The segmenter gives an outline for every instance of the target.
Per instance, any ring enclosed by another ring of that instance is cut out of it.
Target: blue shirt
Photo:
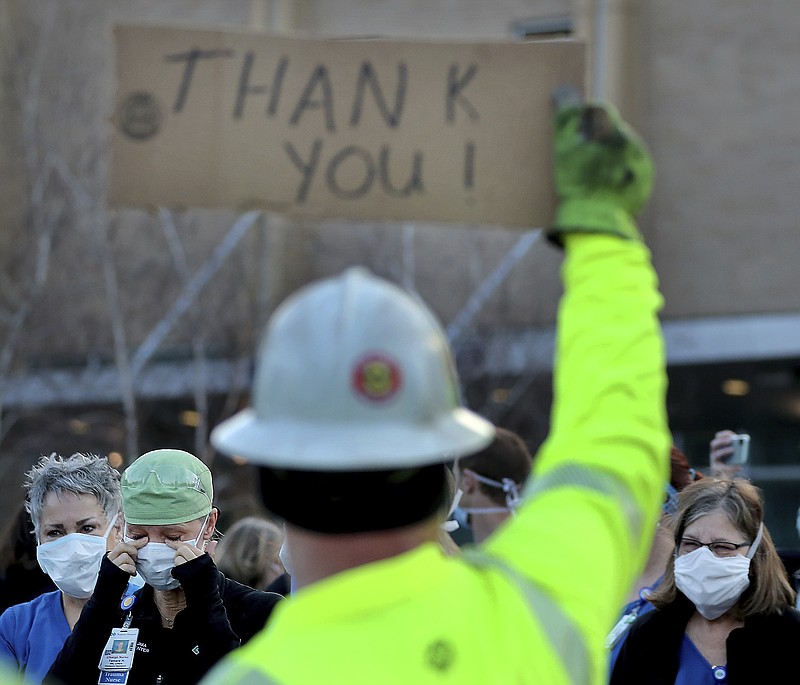
[[[23,674],[25,684],[40,684],[71,632],[62,607],[61,592],[57,590],[42,595],[28,602],[9,607],[0,617],[0,659]]]
[[[57,590],[42,595],[28,602],[9,607],[0,616],[0,660],[22,674],[26,685],[40,685],[71,632],[62,606],[61,591]],[[123,597],[132,594],[140,588],[138,575],[129,582]]]
[[[728,682],[726,670],[724,666],[709,664],[689,638],[684,635],[679,655],[679,669],[674,685],[726,685]]]

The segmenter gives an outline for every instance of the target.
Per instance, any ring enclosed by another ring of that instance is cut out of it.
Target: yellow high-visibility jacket
[[[606,683],[608,654],[602,643],[617,616],[629,587],[643,566],[655,528],[668,471],[669,436],[665,406],[666,378],[662,338],[656,314],[661,302],[646,246],[639,243],[601,235],[568,235],[563,274],[565,290],[560,307],[551,434],[537,456],[522,508],[482,546],[457,557],[446,557],[435,544],[427,544],[400,556],[356,568],[306,587],[278,606],[265,630],[218,665],[203,681],[204,685],[288,685],[563,684]]]

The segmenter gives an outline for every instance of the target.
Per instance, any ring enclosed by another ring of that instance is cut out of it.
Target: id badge
[[[637,618],[636,614],[629,613],[622,616],[606,638],[605,642],[605,646],[608,650],[613,648],[628,629],[629,627]]]
[[[104,649],[98,667],[101,671],[98,683],[101,685],[109,683],[124,685],[127,681],[129,672],[132,668],[138,636],[139,628],[113,628]]]

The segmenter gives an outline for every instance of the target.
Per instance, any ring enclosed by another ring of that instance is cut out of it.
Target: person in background
[[[709,458],[710,476],[730,479],[742,474],[744,466],[737,464],[732,464],[728,463],[730,458],[733,453],[733,438],[737,435],[733,430],[725,429],[716,432],[709,445]]]
[[[438,533],[439,544],[445,553],[451,555],[457,555],[461,553],[461,545],[472,541],[472,530],[467,530],[466,535],[467,539],[462,542],[457,539],[458,533],[464,533],[465,526],[463,522],[466,517],[465,513],[460,521],[455,518],[456,507],[461,497],[461,493],[457,489],[456,480],[451,466],[445,469],[446,482],[445,486],[446,490],[445,499],[450,504],[446,518],[440,525]]]
[[[733,478],[739,476],[744,477],[747,473],[747,463],[741,464],[730,463],[734,450],[733,441],[737,434],[733,430],[726,429],[716,432],[709,445],[709,458],[711,475],[721,478]],[[778,553],[792,581],[792,585],[796,592],[800,589],[800,554],[796,545],[791,544],[778,549]],[[800,509],[798,509],[796,522],[798,534],[800,537]],[[800,608],[800,599],[798,599],[797,608]]]
[[[266,590],[269,585],[286,572],[278,555],[283,541],[283,532],[282,528],[266,518],[251,516],[247,516],[235,522],[218,544],[214,554],[214,559],[218,568],[226,577],[257,589]]]
[[[265,631],[221,662],[203,684],[375,683],[390,684],[495,683],[600,684],[608,679],[604,637],[648,553],[668,473],[669,433],[666,420],[664,350],[657,314],[661,301],[650,259],[633,219],[651,192],[652,166],[644,145],[609,106],[582,106],[572,93],[563,93],[556,119],[555,173],[560,202],[550,239],[565,248],[564,293],[560,306],[551,433],[539,452],[518,513],[472,552],[447,556],[438,538],[449,507],[446,461],[484,449],[494,438],[494,426],[461,405],[452,353],[443,329],[419,299],[359,268],[306,287],[283,303],[272,316],[257,357],[252,406],[215,428],[210,438],[217,449],[260,466],[262,500],[269,511],[285,520],[296,589]]]
[[[629,593],[628,602],[621,613],[621,617],[607,638],[607,645],[611,650],[611,668],[613,666],[627,634],[627,628],[640,616],[655,608],[648,599],[662,581],[668,562],[674,553],[675,547],[671,525],[671,518],[677,509],[680,492],[691,483],[704,478],[704,474],[692,468],[683,452],[673,445],[670,458],[671,468],[670,479],[665,488],[665,498],[653,543],[644,569]]]
[[[58,589],[7,609],[0,617],[0,659],[16,667],[27,683],[40,683],[76,624],[83,608],[94,589],[102,559],[121,533],[118,517],[120,510],[120,475],[103,456],[75,454],[65,459],[55,453],[41,459],[26,475],[26,509],[33,525],[38,563]]]
[[[795,590],[798,594],[796,601],[796,608],[800,609],[800,586],[800,568],[796,568],[791,574],[792,583]],[[800,506],[798,509],[796,520],[796,529],[799,538],[800,536]],[[786,565],[786,562],[783,563]]]
[[[657,609],[643,615],[631,626],[612,672],[611,685],[623,685],[646,682],[651,685],[754,684],[792,667],[800,639],[800,613],[793,608],[795,595],[763,520],[764,514],[761,493],[754,485],[743,479],[728,480],[707,478],[688,485],[680,495],[672,527],[675,555],[669,559],[663,581],[648,599]]]
[[[127,640],[133,644],[130,662],[124,662],[127,685],[175,684],[192,685],[218,660],[262,629],[281,596],[258,591],[226,578],[218,571],[210,554],[216,543],[212,542],[218,511],[213,505],[213,483],[209,468],[190,453],[175,449],[159,449],[140,456],[123,473],[121,486],[124,523],[123,538],[102,561],[96,589],[47,675],[64,685],[83,685],[96,682],[113,682],[120,661],[111,655],[113,640]],[[138,571],[146,585],[131,597],[124,595],[126,584]]]
[[[287,598],[292,592],[291,569],[291,561],[290,552],[288,548],[285,533],[285,523],[282,527],[282,543],[278,553],[279,560],[284,572],[278,576],[267,586],[266,591],[277,593]]]
[[[33,533],[33,525],[23,499],[18,506],[16,515],[9,516],[0,535],[0,614],[11,606],[29,601],[42,594],[56,590],[56,586],[39,565],[36,557],[37,543]]]
[[[523,440],[516,434],[506,429],[498,427],[494,439],[490,445],[477,453],[460,457],[454,466],[458,503],[456,510],[466,515],[474,543],[481,543],[515,512],[521,501],[521,494],[531,469],[532,457]]]

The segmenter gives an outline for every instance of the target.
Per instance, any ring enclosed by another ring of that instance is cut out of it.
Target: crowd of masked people
[[[767,528],[761,491],[726,465],[734,434],[723,430],[713,438],[708,474],[693,468],[672,442],[666,415],[666,361],[658,313],[662,302],[649,252],[635,220],[653,191],[654,164],[644,143],[608,104],[584,104],[570,87],[554,93],[554,183],[559,202],[547,237],[563,256],[550,433],[533,458],[521,439],[462,406],[447,335],[423,301],[358,267],[299,290],[275,311],[258,352],[251,407],[220,424],[209,436],[215,449],[257,465],[262,499],[274,521],[242,520],[221,537],[211,471],[199,458],[168,447],[141,454],[120,473],[101,455],[43,456],[25,475],[25,507],[12,522],[8,548],[20,563],[5,570],[6,607],[0,616],[0,685],[15,682],[62,684],[183,685],[485,683],[732,685],[757,682],[775,668],[790,669],[800,632],[795,592]]]
[[[264,627],[277,601],[290,594],[289,554],[281,525],[265,517],[249,516],[237,520],[223,536],[215,527],[219,512],[214,505],[212,472],[192,454],[178,449],[161,449],[144,454],[120,474],[105,457],[91,454],[51,455],[42,458],[25,476],[26,499],[9,532],[6,564],[2,571],[3,610],[0,614],[0,657],[26,678],[24,682],[82,683],[97,676],[105,647],[128,639],[148,645],[131,663],[131,682],[198,682],[211,665]],[[522,439],[510,431],[499,429],[492,445],[466,458],[454,468],[455,490],[450,522],[442,524],[443,539],[458,530],[462,541],[481,541],[515,510],[533,459]],[[173,651],[180,644],[194,655],[176,662]],[[452,538],[445,550],[459,550]],[[110,665],[120,660],[112,652]]]
[[[44,456],[25,476],[26,502],[7,535],[0,620],[0,656],[29,683],[82,683],[99,676],[106,649],[110,666],[127,664],[112,651],[115,644],[147,645],[130,663],[130,682],[198,682],[217,661],[262,630],[279,600],[290,595],[290,557],[281,525],[266,517],[248,516],[236,521],[223,536],[217,529],[211,472],[199,459],[181,450],[161,449],[143,455],[121,474],[104,457],[88,454]],[[758,643],[791,640],[795,591],[763,523],[763,503],[759,490],[726,463],[734,434],[723,430],[714,437],[708,469],[694,469],[679,448],[671,447],[669,480],[665,483],[662,510],[647,560],[605,641],[610,656],[609,683],[641,682],[642,670],[657,664],[655,679],[663,683],[694,682],[689,674],[708,671],[715,682],[727,682],[727,669],[736,669]],[[518,508],[534,461],[523,440],[513,432],[499,427],[489,446],[452,463],[451,502],[440,534],[444,553],[458,553],[489,538]],[[742,645],[742,654],[728,653],[728,637]],[[174,659],[183,647],[193,658]]]

